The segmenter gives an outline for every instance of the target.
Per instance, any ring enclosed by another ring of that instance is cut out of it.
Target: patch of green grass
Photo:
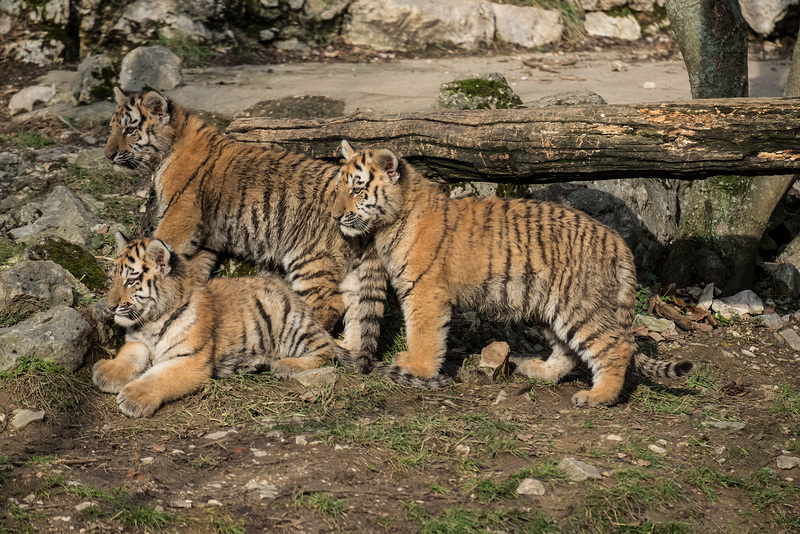
[[[55,463],[58,459],[57,455],[50,455],[44,456],[36,455],[32,455],[27,457],[25,461],[25,466],[37,466],[46,467],[51,465]]]
[[[132,530],[149,532],[155,529],[162,529],[174,523],[178,519],[175,514],[156,509],[155,505],[148,505],[144,506],[136,503],[131,495],[119,487],[113,488],[110,492],[106,492],[81,485],[69,485],[63,484],[64,491],[75,493],[78,497],[94,499],[101,502],[98,506],[107,506],[111,508],[112,516],[115,520],[119,521],[127,532]],[[108,515],[101,507],[90,513],[96,517],[104,517]]]
[[[650,413],[675,415],[680,414],[684,414],[693,409],[697,402],[696,397],[689,395],[677,395],[669,391],[669,388],[659,385],[655,385],[639,384],[635,391],[631,395],[630,400],[632,404]]]
[[[753,484],[749,486],[750,493],[749,498],[751,502],[762,514],[766,514],[772,508],[783,506],[789,506],[789,502],[796,503],[797,489],[789,485],[776,474],[775,472],[768,468],[762,468],[752,475]]]
[[[99,170],[86,168],[75,166],[71,166],[67,169],[68,173],[65,184],[73,191],[87,194],[99,200],[105,202],[108,195],[118,194],[126,192],[132,193],[134,185],[138,179],[136,176],[116,172],[110,169],[106,170]]]
[[[215,534],[246,534],[246,524],[244,519],[235,520],[231,516],[224,508],[215,507],[211,507],[206,510],[208,520],[208,524]]]
[[[2,140],[8,145],[23,148],[40,148],[51,145],[55,142],[47,136],[34,131],[32,132],[27,132],[23,130],[21,126],[16,126],[11,128],[16,131],[12,136],[7,136]]]
[[[686,482],[696,487],[708,497],[712,502],[716,502],[719,498],[718,489],[720,487],[730,488],[737,487],[745,487],[745,482],[738,478],[726,475],[711,467],[700,466],[690,471],[684,472],[683,477]]]
[[[45,360],[21,358],[16,368],[0,373],[0,387],[12,393],[17,398],[21,399],[24,406],[43,410],[50,413],[65,413],[80,407],[84,404],[87,396],[96,393],[92,386],[90,369],[83,368],[74,373]]]
[[[181,59],[182,67],[195,67],[201,65],[208,59],[212,52],[208,47],[199,44],[189,37],[177,31],[173,35],[169,36],[159,31],[158,36],[157,44],[163,46],[168,49]]]
[[[686,382],[686,387],[690,389],[697,390],[703,393],[714,392],[718,390],[719,386],[719,380],[712,375],[712,371],[709,367],[705,367],[700,371],[689,376]]]
[[[404,503],[406,518],[418,522],[420,526],[419,533],[424,534],[465,534],[493,532],[523,532],[547,534],[553,534],[563,532],[554,520],[536,512],[522,512],[515,509],[511,510],[480,509],[474,510],[462,507],[456,508],[444,508],[435,516],[422,510],[418,503]]]
[[[583,500],[585,509],[582,519],[574,518],[573,522],[578,530],[589,529],[600,532],[616,531],[635,532],[688,532],[684,523],[672,522],[665,524],[659,524],[648,522],[643,525],[638,518],[639,512],[647,508],[662,509],[667,502],[674,502],[685,498],[680,488],[675,482],[649,474],[637,469],[622,469],[616,472],[616,485],[610,488],[595,482],[587,482],[587,490]]]
[[[345,500],[336,499],[329,494],[321,491],[320,493],[302,494],[295,496],[294,503],[303,506],[336,523],[345,517],[347,508],[347,504]]]
[[[791,386],[784,380],[775,393],[771,411],[773,415],[784,418],[795,418],[800,417],[800,388],[796,388]]]

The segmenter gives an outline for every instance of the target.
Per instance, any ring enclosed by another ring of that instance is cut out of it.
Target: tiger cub
[[[189,259],[175,252],[161,240],[146,238],[129,239],[117,232],[118,251],[108,303],[116,323],[126,328],[126,342],[114,358],[98,361],[93,368],[93,382],[104,392],[115,393],[122,412],[131,417],[151,416],[162,404],[197,391],[205,379],[268,369],[278,376],[288,376],[329,363],[345,352],[330,336],[305,302],[277,277],[227,278],[207,278],[214,263],[214,256],[204,251]]]
[[[370,235],[400,299],[406,325],[408,351],[396,354],[392,360],[401,368],[421,378],[437,375],[446,349],[446,337],[453,307],[471,309],[510,321],[534,320],[543,323],[553,350],[547,361],[527,357],[517,367],[523,374],[549,381],[560,381],[582,359],[593,373],[593,388],[577,392],[572,399],[575,405],[613,404],[619,397],[631,360],[635,371],[652,378],[674,378],[686,375],[694,368],[693,362],[664,363],[647,358],[637,350],[631,331],[637,280],[632,253],[616,232],[573,208],[534,200],[490,198],[449,199],[440,189],[386,149],[357,152],[344,140],[340,148],[346,161],[340,170],[337,198],[331,213],[345,236],[356,237]]]
[[[191,111],[154,91],[127,95],[115,87],[118,108],[111,122],[111,131],[104,153],[116,170],[132,173],[151,174],[159,210],[159,224],[153,236],[170,244],[177,253],[191,257],[200,250],[231,254],[267,266],[276,266],[284,270],[292,288],[303,297],[326,329],[331,330],[344,313],[344,347],[362,353],[357,362],[368,360],[376,349],[385,298],[386,275],[377,257],[340,233],[329,213],[335,198],[335,177],[339,167],[304,155],[235,141],[207,124]]]

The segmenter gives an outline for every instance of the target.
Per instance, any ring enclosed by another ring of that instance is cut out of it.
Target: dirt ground
[[[96,343],[82,368],[72,374],[35,364],[0,376],[0,532],[305,532],[800,532],[800,466],[788,467],[800,453],[800,355],[758,317],[725,321],[710,332],[680,330],[656,342],[651,335],[637,338],[643,350],[653,358],[694,360],[700,368],[690,379],[672,384],[632,382],[618,405],[591,409],[573,408],[570,399],[577,390],[591,386],[585,372],[554,385],[476,368],[476,355],[493,340],[508,340],[513,354],[547,355],[545,343],[535,327],[499,324],[470,314],[456,314],[450,338],[450,368],[464,368],[451,386],[438,390],[405,390],[375,376],[358,376],[339,368],[336,385],[310,388],[264,374],[210,381],[201,392],[162,407],[151,419],[131,420],[120,413],[112,395],[102,394],[91,385],[91,364],[114,350]],[[55,117],[14,126],[2,115],[0,140],[22,131],[38,132],[62,144],[74,143],[76,138],[60,134],[69,129]],[[0,101],[3,114],[11,94],[44,72],[20,67],[9,73]],[[395,306],[386,315],[382,353],[389,354],[402,339],[402,326]],[[45,420],[14,431],[9,423],[13,409],[45,410]],[[562,462],[569,457],[597,468],[587,480],[568,475]],[[776,311],[789,319],[784,328],[800,329],[797,302],[779,300]],[[107,120],[85,121],[80,128],[102,140],[107,134]],[[526,478],[542,482],[535,496],[516,491]]]

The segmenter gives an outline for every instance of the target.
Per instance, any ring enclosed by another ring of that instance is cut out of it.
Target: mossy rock
[[[47,237],[27,249],[26,254],[32,260],[50,260],[62,266],[89,289],[93,291],[104,291],[108,289],[108,279],[107,274],[90,252],[79,246],[57,237]]]
[[[0,235],[0,265],[4,264],[11,258],[18,253],[22,251],[22,246]]]
[[[484,76],[449,82],[442,85],[437,100],[437,107],[441,109],[507,109],[521,107],[522,102],[518,95],[513,91],[503,76],[497,73],[492,73]]]

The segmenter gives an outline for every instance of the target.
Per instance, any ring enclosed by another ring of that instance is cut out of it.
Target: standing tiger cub
[[[346,353],[326,331],[306,303],[277,277],[227,278],[207,278],[214,263],[213,254],[201,253],[190,259],[176,253],[165,243],[157,239],[137,238],[129,240],[117,232],[118,251],[108,303],[116,323],[126,328],[126,341],[115,358],[97,361],[93,369],[93,381],[103,392],[116,393],[121,411],[131,417],[151,416],[162,404],[198,391],[205,379],[268,369],[278,376],[288,376],[332,362]]]
[[[188,109],[154,91],[126,95],[115,87],[118,108],[111,122],[111,131],[104,153],[117,171],[151,174],[161,220],[153,236],[170,244],[177,253],[191,257],[200,250],[231,254],[267,266],[278,266],[285,272],[292,288],[304,298],[326,329],[331,330],[344,313],[344,346],[368,358],[376,349],[384,303],[386,276],[378,258],[341,234],[329,212],[335,199],[335,179],[338,167],[301,154],[236,141],[222,134]]]
[[[572,399],[575,405],[613,404],[619,397],[631,360],[637,373],[654,378],[674,378],[686,375],[694,368],[693,362],[665,363],[649,359],[638,351],[631,332],[636,289],[636,275],[632,253],[616,232],[577,210],[565,206],[532,200],[489,198],[449,199],[440,189],[386,149],[357,152],[345,141],[340,145],[345,162],[339,174],[338,195],[331,213],[344,235],[352,237],[370,235],[400,299],[406,325],[408,351],[396,354],[392,360],[402,369],[422,378],[437,375],[446,349],[446,339],[453,306],[470,309],[510,321],[534,320],[542,323],[553,350],[547,361],[528,358],[517,367],[523,374],[549,381],[560,381],[582,359],[593,372],[593,388],[577,392]]]

